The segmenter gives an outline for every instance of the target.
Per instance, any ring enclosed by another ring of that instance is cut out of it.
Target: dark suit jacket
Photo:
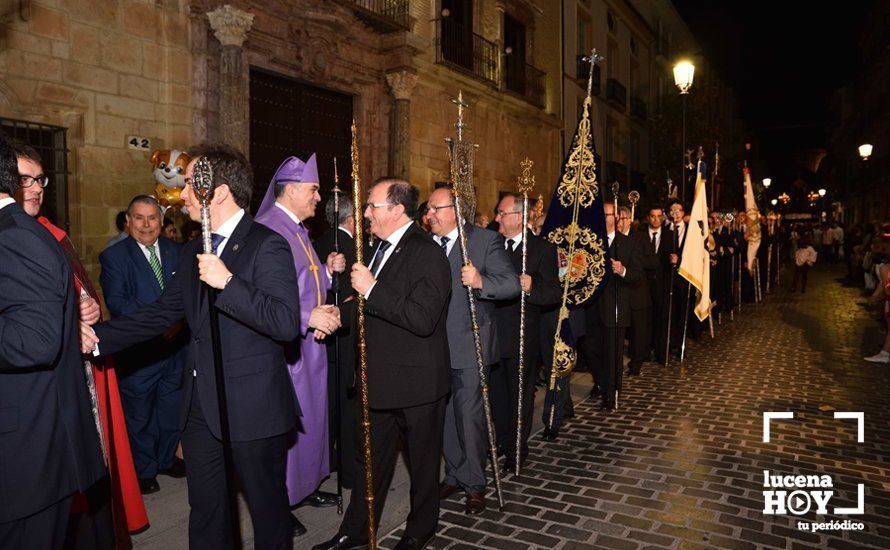
[[[431,403],[443,397],[449,392],[451,378],[446,323],[447,308],[451,291],[451,276],[447,260],[439,247],[421,228],[412,223],[377,275],[377,281],[365,303],[369,394],[370,406],[379,409],[403,408]]]
[[[661,230],[661,238],[658,244],[658,248],[655,252],[659,267],[656,269],[650,268],[646,268],[645,272],[653,304],[656,308],[667,304],[672,266],[670,262],[670,255],[672,251],[672,245],[674,238],[673,234],[667,226],[663,226]],[[641,231],[645,239],[647,247],[652,248],[648,227]]]
[[[551,308],[560,302],[562,295],[562,288],[559,282],[557,251],[553,244],[533,235],[529,232],[527,236],[527,262],[526,271],[532,278],[532,289],[526,300],[525,345],[525,357],[537,357],[541,355],[540,326],[542,308]],[[508,300],[496,301],[495,306],[495,320],[500,348],[500,357],[505,358],[519,358],[520,296]],[[508,254],[517,273],[521,273],[521,245]]]
[[[628,235],[633,253],[639,261],[638,267],[643,270],[643,276],[638,285],[629,288],[631,310],[640,310],[652,307],[653,303],[651,290],[649,282],[652,274],[659,272],[661,268],[658,257],[648,238],[648,232],[632,232]]]
[[[105,470],[80,353],[78,301],[70,268],[58,244],[48,231],[15,204],[0,209],[0,522],[7,522],[31,515],[78,491],[84,491],[104,475]]]
[[[476,314],[484,365],[496,364],[501,358],[494,319],[495,301],[516,298],[521,291],[518,279],[518,274],[506,252],[504,238],[498,233],[468,224],[464,225],[469,258],[482,276],[482,289],[473,291],[476,301]],[[449,345],[451,352],[451,368],[456,369],[478,368],[467,291],[461,282],[462,257],[459,242],[455,242],[448,256],[451,272],[451,299],[449,304],[447,321]]]
[[[141,307],[153,303],[161,296],[162,290],[149,263],[136,240],[129,237],[104,250],[99,257],[101,268],[100,280],[106,304],[113,317],[119,317],[136,311]],[[118,369],[124,374],[166,360],[183,348],[187,341],[187,331],[181,331],[172,342],[159,337],[134,346],[116,354]],[[162,237],[158,241],[161,265],[166,288],[178,267],[182,245]]]
[[[616,327],[615,310],[615,290],[617,285],[618,293],[618,327],[629,327],[631,318],[630,297],[631,289],[639,285],[644,277],[636,249],[632,242],[631,238],[617,232],[609,251],[609,259],[616,259],[622,263],[626,269],[624,277],[612,274],[611,265],[607,266],[608,277],[605,286],[597,295],[593,302],[594,312],[600,314],[600,319],[604,326],[611,328]]]
[[[298,337],[300,318],[298,289],[291,250],[282,237],[245,214],[226,243],[221,258],[234,277],[216,299],[220,329],[232,441],[247,441],[281,435],[294,427],[299,410],[291,380],[285,364],[283,343]],[[214,436],[220,438],[220,429],[208,309],[209,289],[199,280],[196,255],[200,252],[201,240],[195,239],[184,246],[176,273],[157,301],[130,314],[96,326],[101,354],[113,353],[160,334],[184,317],[192,331],[184,380],[180,426],[184,427],[189,408],[192,385],[196,384],[204,415]]]

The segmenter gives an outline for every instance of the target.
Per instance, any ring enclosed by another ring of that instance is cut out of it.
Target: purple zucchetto
[[[306,182],[310,182],[319,183],[316,155],[314,152],[305,162],[295,156],[291,156],[285,159],[275,172],[258,211],[257,216],[262,214],[274,206],[275,199],[275,186]]]

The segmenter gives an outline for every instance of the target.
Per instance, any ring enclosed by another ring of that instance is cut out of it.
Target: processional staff
[[[223,365],[218,311],[215,306],[218,291],[208,286],[208,309],[210,324],[212,350],[220,426],[220,433],[223,450],[224,467],[226,476],[226,497],[228,502],[231,526],[235,535],[241,531],[238,519],[238,506],[236,494],[235,475],[227,401],[226,380]],[[215,186],[212,165],[207,157],[199,157],[195,163],[191,183],[192,188],[201,205],[200,215],[201,219],[202,245],[204,254],[216,254],[212,241],[210,205],[214,196]]]
[[[365,316],[365,296],[357,291],[356,296],[357,327],[359,363],[359,389],[361,405],[361,419],[367,507],[368,511],[368,542],[370,550],[376,550],[375,502],[373,488],[372,465],[371,430],[368,387],[368,370]],[[354,227],[356,262],[364,264],[364,232],[362,210],[362,194],[359,170],[359,155],[357,141],[357,129],[354,119],[351,128],[352,143],[351,149],[354,213]]]
[[[525,326],[527,293],[523,291],[520,296],[519,354],[518,375],[518,398],[515,466],[516,477],[520,476],[523,421],[523,399],[525,382],[524,378],[525,364]],[[522,174],[518,181],[518,189],[522,196],[521,275],[527,275],[527,255],[528,221],[529,210],[528,197],[534,188],[535,179],[531,172],[534,163],[527,158],[519,164],[522,169]]]
[[[464,218],[472,220],[475,212],[475,197],[472,182],[473,158],[476,145],[463,139],[463,131],[466,126],[463,120],[463,109],[468,106],[463,100],[461,90],[454,102],[458,107],[458,119],[456,125],[457,139],[445,139],[449,146],[453,194],[462,262],[463,266],[469,266],[470,262],[464,225]],[[490,456],[497,495],[500,509],[505,505],[502,491],[495,432],[490,403],[488,379],[484,364],[475,297],[472,287],[466,285],[477,365],[480,378],[480,386],[489,441]]]

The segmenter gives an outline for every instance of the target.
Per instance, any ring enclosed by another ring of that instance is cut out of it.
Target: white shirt
[[[144,245],[136,241],[140,249],[144,255],[147,261],[151,264],[150,253],[149,248],[154,249],[156,255],[158,260],[158,264],[162,266],[160,250],[158,240],[153,245],[149,246]]]
[[[449,256],[452,249],[459,235],[457,226],[450,233],[445,236],[449,239],[446,245],[446,251],[445,249],[446,256]],[[438,236],[434,236],[435,242],[441,246],[442,241],[442,237]]]
[[[509,252],[513,252],[519,248],[521,244],[523,239],[523,234],[521,230],[518,234],[508,239],[505,239],[505,250]],[[508,243],[506,243],[507,240],[513,240],[513,246],[511,249]]]
[[[381,272],[384,266],[404,235],[414,222],[412,219],[396,230],[385,239],[391,245],[383,252],[383,256],[377,269],[377,275]],[[376,280],[374,282],[365,294],[365,298],[367,299],[376,284]],[[378,250],[375,250],[375,254],[371,257],[371,264],[373,262]]]
[[[14,198],[10,197],[7,197],[9,198],[0,199],[0,209],[1,209],[15,202]]]
[[[244,209],[240,209],[230,217],[220,226],[213,232],[224,237],[224,239],[217,248],[217,256],[221,256],[227,244],[229,238],[245,214]]]
[[[659,249],[662,236],[661,226],[660,228],[654,230],[650,227],[648,230],[650,245],[654,234],[655,238],[655,249],[657,250]]]

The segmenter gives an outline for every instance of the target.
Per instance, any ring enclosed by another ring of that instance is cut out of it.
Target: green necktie
[[[147,248],[149,252],[149,261],[150,265],[159,284],[161,289],[163,290],[165,286],[163,273],[161,267],[159,259],[155,250],[155,246],[149,246]]]

